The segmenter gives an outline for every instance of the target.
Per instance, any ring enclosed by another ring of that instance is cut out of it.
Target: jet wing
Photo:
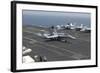
[[[57,35],[52,35],[44,34],[45,38],[51,39],[49,38],[55,38],[59,36]]]

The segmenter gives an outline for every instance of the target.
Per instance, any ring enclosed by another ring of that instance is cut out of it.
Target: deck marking
[[[38,42],[36,39],[37,43],[38,43],[48,46],[59,49],[60,50],[62,50],[73,54],[73,56],[70,56],[70,57],[80,60],[80,57],[77,57],[81,55],[82,56],[81,54],[76,54],[78,53],[68,50],[69,49],[60,48],[56,46],[45,43],[44,43],[40,41]],[[25,37],[29,40],[35,41],[33,40],[35,39],[32,39]],[[56,53],[62,54],[61,53],[56,51]],[[54,50],[54,49],[53,48],[53,50]],[[84,57],[85,57],[85,56],[84,55]]]

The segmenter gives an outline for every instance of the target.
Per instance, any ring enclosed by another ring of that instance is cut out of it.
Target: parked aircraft
[[[66,24],[68,25],[57,25],[56,27],[58,30],[63,29],[75,29],[75,26],[71,23]]]
[[[90,32],[91,30],[91,29],[87,27],[82,24],[80,25],[82,26],[77,27],[76,30],[79,31],[86,32]]]

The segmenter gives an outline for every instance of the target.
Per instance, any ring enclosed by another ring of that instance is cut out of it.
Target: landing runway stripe
[[[88,40],[86,40],[78,38],[76,39],[81,40],[87,42],[91,42]]]
[[[41,48],[45,49],[51,52],[53,52],[59,55],[63,56],[64,54],[58,51],[53,49],[54,50],[50,49],[49,49],[41,45],[38,45],[42,47]]]
[[[40,36],[38,32],[37,34],[30,31],[23,31],[25,32],[33,34]],[[84,41],[87,42],[91,42],[88,40],[86,40],[78,38],[76,39]],[[70,35],[70,36],[75,39],[77,38]]]
[[[32,41],[37,42],[37,40],[31,39],[27,37],[24,37],[24,38]]]
[[[37,33],[37,34],[30,31],[23,31],[25,32],[37,35],[40,36],[38,34],[40,33]],[[84,41],[88,42],[90,41],[86,40],[78,38],[76,39]],[[74,39],[75,39],[77,38],[70,35],[67,35]]]
[[[25,31],[23,32],[32,33],[33,35],[33,32],[29,31]]]
[[[50,47],[57,48],[57,49],[65,51],[73,54],[74,55],[78,55],[76,56],[80,55],[82,54],[77,54],[77,53],[63,48],[60,48],[56,46],[45,43],[38,41],[40,42],[36,41],[39,43]],[[79,59],[81,58],[79,58],[75,56],[74,58],[72,55],[73,58],[81,60]],[[30,40],[33,40],[34,42],[34,39],[27,38]],[[54,49],[53,48],[53,50],[54,50]]]
[[[70,56],[70,57],[80,60],[80,57],[78,57],[79,56],[82,54],[78,54],[69,50],[62,48],[60,48],[56,46],[47,44],[48,43],[44,44],[46,43],[41,43],[43,44],[47,46],[48,46],[59,49],[60,50],[66,51],[67,52],[72,53],[73,56]],[[77,55],[77,56],[76,58],[76,56],[73,55]],[[39,41],[39,43],[40,43],[40,42]],[[53,48],[53,50],[54,50],[54,49]]]
[[[60,55],[62,55],[64,54],[58,51],[46,48],[47,50],[51,51]],[[34,41],[34,39],[29,39],[31,38],[24,37],[24,38],[29,40]],[[37,42],[41,44],[43,42]],[[45,48],[43,46],[40,47]],[[35,39],[35,41],[36,41],[36,40]],[[33,43],[34,43],[34,42],[33,41]],[[39,46],[40,46],[40,45],[39,44]]]

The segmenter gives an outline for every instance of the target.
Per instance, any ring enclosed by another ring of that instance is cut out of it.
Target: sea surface
[[[48,26],[52,26],[53,24],[53,26],[60,25],[68,25],[66,24],[71,23],[76,26],[80,26],[82,24],[85,26],[90,28],[91,26],[91,14],[90,13],[86,13],[72,12],[61,12],[57,11],[59,12],[51,11],[42,11],[28,10],[23,10],[22,15],[22,21],[23,25],[31,25],[42,26],[46,26],[44,27]]]

